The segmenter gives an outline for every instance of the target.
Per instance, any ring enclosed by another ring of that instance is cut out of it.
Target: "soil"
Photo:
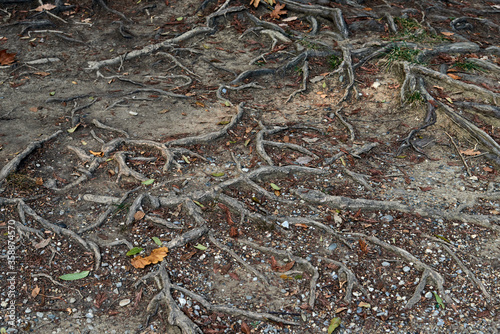
[[[414,5],[404,1],[317,1],[303,7],[284,0],[286,13],[271,17],[271,5],[232,1],[228,7],[236,10],[206,20],[224,4],[212,1],[199,11],[200,1],[115,1],[107,3],[119,16],[93,1],[70,1],[66,10],[47,13],[34,2],[1,2],[0,49],[15,55],[15,62],[9,65],[0,51],[0,157],[1,164],[0,227],[2,231],[2,326],[7,332],[62,333],[327,333],[340,320],[336,333],[469,332],[497,333],[500,329],[500,248],[499,113],[497,105],[500,71],[497,2],[422,1]],[[139,269],[126,253],[135,247],[142,248],[139,255],[145,258],[162,245],[169,253]],[[349,34],[345,38],[327,9],[340,9]],[[87,277],[63,281],[62,275],[89,271]],[[206,28],[205,32],[184,37],[198,27]],[[52,25],[32,26],[43,19]],[[462,118],[479,129],[465,127]],[[247,12],[262,20],[257,24]],[[163,43],[158,50],[145,49]],[[321,27],[315,35],[314,21]]]

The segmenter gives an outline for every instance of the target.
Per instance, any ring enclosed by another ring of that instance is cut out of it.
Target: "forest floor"
[[[0,220],[2,253],[0,327],[11,333],[331,333],[497,333],[500,329],[500,121],[500,1],[291,1],[249,3],[245,1],[140,1],[134,0],[49,2],[0,0]]]

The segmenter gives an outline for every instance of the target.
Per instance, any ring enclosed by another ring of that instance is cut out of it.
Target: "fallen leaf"
[[[50,243],[51,239],[52,238],[46,238],[48,239],[43,239],[39,242],[34,245],[34,246],[36,249],[40,249],[45,247]]]
[[[370,304],[362,301],[358,304],[358,307],[366,308],[370,308],[371,306]]]
[[[358,241],[361,251],[365,254],[369,253],[368,252],[368,248],[367,244],[363,239],[359,239]]]
[[[468,149],[464,151],[462,150],[460,150],[460,153],[468,156],[475,156],[480,154],[482,153],[478,151],[474,151],[473,149]]]
[[[228,274],[229,276],[235,280],[239,281],[240,279],[238,275],[236,273],[232,272]]]
[[[38,72],[33,73],[36,75],[43,76],[41,77],[49,76],[50,74],[50,73],[42,71]]]
[[[446,99],[449,103],[453,104],[453,101],[450,97],[446,97]]]
[[[278,191],[282,189],[281,188],[275,184],[274,183],[270,183],[270,185],[273,189]]]
[[[429,191],[433,189],[433,187],[419,187],[421,190],[422,191],[424,192]]]
[[[44,182],[42,177],[37,177],[35,180],[36,185],[40,186],[43,185]]]
[[[446,36],[453,36],[454,34],[455,33],[443,31],[440,33]]]
[[[228,223],[230,226],[235,224],[233,220],[232,219],[231,214],[229,208],[225,205],[221,203],[218,204],[218,205],[221,209],[225,211],[226,215],[226,219]]]
[[[80,271],[82,272],[67,274],[60,276],[59,275],[59,279],[64,280],[68,280],[68,281],[72,280],[76,280],[84,278],[88,276],[90,272],[88,271]]]
[[[457,80],[461,79],[461,77],[452,73],[447,73],[448,76],[455,80]]]
[[[445,307],[445,306],[441,297],[435,292],[433,292],[435,297],[436,301],[441,308],[444,309]]]
[[[166,247],[161,247],[159,248],[153,249],[150,255],[145,257],[139,256],[137,256],[131,260],[131,264],[137,269],[141,269],[150,264],[155,264],[162,261],[166,256],[168,253],[168,248]]]
[[[211,176],[216,177],[221,177],[225,175],[225,173],[223,172],[220,172],[216,173],[212,173]]]
[[[230,237],[235,238],[237,238],[239,235],[238,229],[236,227],[232,226],[230,229]]]
[[[16,54],[14,53],[7,53],[7,50],[3,49],[5,50],[0,50],[0,65],[9,65],[14,63]]]
[[[80,123],[77,124],[77,125],[67,130],[68,133],[72,133],[76,131],[76,130],[80,125]]]
[[[198,244],[195,246],[193,247],[200,250],[205,250],[209,248],[205,246],[200,244]]]
[[[31,295],[34,298],[36,298],[40,291],[40,287],[39,289],[38,285],[32,290]]]
[[[144,185],[150,185],[154,183],[155,179],[150,179],[140,182]]]
[[[95,156],[102,157],[104,156],[104,153],[102,152],[95,152],[91,150],[89,150],[90,153]]]
[[[347,307],[341,307],[337,308],[334,312],[335,313],[340,313],[348,309]]]
[[[493,172],[493,169],[489,167],[483,167],[483,169],[485,172],[489,172],[489,173]]]
[[[38,12],[42,12],[42,11],[46,10],[48,11],[53,9],[57,7],[56,6],[52,4],[45,4],[43,5],[42,5],[34,9],[34,10]]]
[[[273,10],[270,14],[270,17],[274,19],[279,19],[280,17],[280,15],[286,15],[287,13],[287,11],[282,9],[286,6],[284,4],[276,3],[276,5]]]
[[[38,110],[38,108],[36,107],[31,107],[28,109],[32,112],[37,112]]]
[[[336,330],[335,329],[339,327],[341,323],[341,319],[338,317],[334,317],[330,322],[328,329],[328,334],[334,333],[332,332]]]
[[[130,256],[135,255],[139,253],[143,250],[143,248],[137,247],[133,247],[133,248],[129,250],[126,254],[126,256]]]
[[[243,321],[241,324],[241,332],[245,334],[250,334],[251,332],[251,330],[249,326],[246,322]],[[256,0],[258,1],[260,0]]]
[[[163,247],[163,244],[161,240],[157,237],[152,237],[152,239],[157,245],[161,247],[162,245]]]
[[[137,211],[134,215],[134,219],[137,220],[141,220],[143,217],[144,219],[145,213],[141,211]]]
[[[306,229],[310,228],[309,227],[308,225],[300,223],[296,223],[295,225],[296,227],[300,227]]]

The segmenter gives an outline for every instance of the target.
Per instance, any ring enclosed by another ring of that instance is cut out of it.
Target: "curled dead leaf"
[[[34,298],[36,298],[40,291],[40,287],[39,289],[38,285],[32,290],[31,295]]]
[[[137,220],[141,220],[143,217],[144,219],[145,213],[141,211],[137,211],[134,215],[134,219]]]
[[[150,255],[145,257],[139,256],[134,257],[131,261],[131,264],[136,268],[141,269],[150,264],[155,264],[162,261],[166,256],[168,252],[168,248],[166,247],[162,247],[153,250]]]

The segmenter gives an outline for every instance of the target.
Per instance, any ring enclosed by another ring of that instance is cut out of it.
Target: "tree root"
[[[36,149],[40,147],[44,143],[53,139],[63,132],[61,129],[50,136],[46,138],[33,142],[26,147],[23,151],[5,165],[0,171],[0,183],[2,183],[8,175],[16,171],[20,163],[24,159],[29,155]]]
[[[404,259],[409,263],[413,263],[416,268],[423,271],[421,279],[412,297],[404,307],[408,309],[412,308],[416,303],[420,301],[422,291],[423,291],[427,283],[427,279],[431,279],[435,283],[440,295],[448,304],[454,304],[453,301],[449,295],[445,293],[443,285],[444,283],[444,278],[439,273],[407,251],[399,247],[391,245],[381,240],[374,236],[370,236],[360,233],[351,233],[352,237],[362,238],[375,244],[399,256]]]
[[[319,273],[316,267],[315,267],[308,261],[300,257],[293,255],[289,252],[261,246],[248,240],[242,239],[238,239],[238,242],[241,244],[247,245],[262,252],[269,254],[273,254],[280,257],[284,258],[288,258],[305,267],[305,268],[312,276],[310,283],[309,301],[308,304],[311,309],[315,308],[314,307],[316,295],[316,284],[319,277]]]
[[[307,82],[309,75],[309,70],[308,61],[306,60],[303,65],[302,70],[302,77],[303,75],[302,84],[302,88],[299,89],[295,91],[291,94],[289,96],[285,102],[286,103],[290,102],[293,97],[297,94],[304,92],[307,90]]]
[[[212,243],[217,247],[229,254],[232,257],[249,272],[259,278],[259,279],[258,283],[262,285],[263,286],[269,286],[269,282],[268,281],[263,274],[262,274],[257,270],[246,262],[238,255],[232,250],[221,243],[216,239],[212,232],[209,233],[209,238]]]
[[[197,27],[178,36],[174,38],[166,40],[160,43],[149,45],[139,50],[134,50],[123,55],[113,58],[105,60],[99,61],[92,61],[88,62],[87,70],[93,71],[98,69],[104,66],[109,66],[119,64],[124,61],[132,59],[143,56],[149,55],[154,52],[167,47],[171,46],[200,34],[207,34],[213,32],[213,28],[207,27]]]
[[[236,123],[240,121],[243,115],[245,110],[244,103],[240,103],[237,108],[238,112],[231,120],[228,124],[224,126],[221,130],[207,134],[179,139],[168,142],[167,145],[168,146],[193,145],[206,143],[211,142],[217,139],[226,135],[228,130],[235,126]]]
[[[363,199],[355,199],[339,196],[330,196],[316,190],[310,190],[302,189],[292,191],[302,199],[310,203],[324,205],[326,205],[332,208],[351,210],[355,211],[360,210],[366,210],[370,211],[381,210],[392,210],[405,213],[418,214],[424,217],[428,217],[438,219],[455,220],[466,223],[470,223],[490,229],[500,233],[500,226],[493,224],[495,218],[491,216],[481,215],[473,215],[463,214],[457,211],[449,212],[428,208],[423,208],[413,207],[394,201],[383,201]]]
[[[350,154],[355,158],[359,158],[359,155],[365,153],[369,151],[375,147],[379,144],[375,142],[373,143],[365,144],[362,146],[353,150]],[[345,152],[341,151],[334,156],[325,160],[324,165],[329,165],[346,154]]]
[[[340,276],[341,273],[345,273],[347,282],[346,292],[345,295],[344,300],[346,303],[350,303],[352,299],[352,295],[353,287],[358,287],[362,293],[366,296],[369,301],[370,299],[369,294],[365,288],[361,285],[353,272],[345,265],[341,262],[337,261],[324,257],[317,257],[322,260],[333,264],[341,268],[338,271]]]

